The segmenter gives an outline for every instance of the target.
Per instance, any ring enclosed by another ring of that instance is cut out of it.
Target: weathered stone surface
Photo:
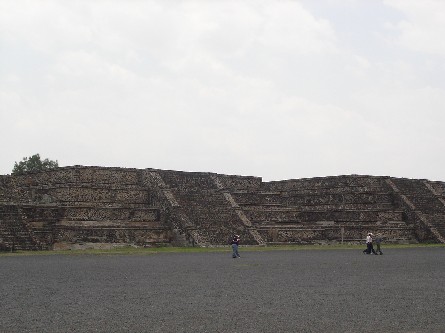
[[[28,249],[66,247],[96,244],[101,248],[106,244],[144,246],[164,244],[210,246],[225,245],[233,234],[240,234],[243,244],[293,243],[361,242],[367,232],[380,233],[390,242],[445,242],[445,186],[442,182],[371,176],[344,176],[264,182],[258,177],[252,177],[150,169],[131,169],[75,166],[17,176],[0,176],[0,247],[6,249],[13,247]]]

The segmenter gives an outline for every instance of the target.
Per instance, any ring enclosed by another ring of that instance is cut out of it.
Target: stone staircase
[[[186,218],[189,223],[194,229],[199,239],[195,244],[206,246],[210,244],[215,245],[225,245],[230,238],[235,234],[239,234],[243,240],[243,244],[259,244],[258,239],[255,239],[254,233],[246,227],[246,222],[231,204],[226,192],[222,191],[221,184],[215,179],[214,174],[191,173],[157,170],[160,177],[177,204],[177,208]]]
[[[445,201],[443,195],[444,190],[440,191],[441,188],[445,190],[445,184],[437,182],[431,182],[424,180],[418,180],[399,178],[392,178],[387,180],[388,185],[392,188],[399,198],[400,203],[408,213],[407,214],[410,218],[417,226],[418,237],[426,241],[436,241],[441,243],[445,243]]]

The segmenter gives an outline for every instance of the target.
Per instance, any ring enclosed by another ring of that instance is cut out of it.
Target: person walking
[[[372,233],[368,233],[367,238],[366,236],[366,241],[367,249],[362,252],[368,254],[374,253],[373,254],[377,255],[373,247],[373,235]]]
[[[376,251],[378,254],[383,255],[383,251],[382,253],[381,248],[382,237],[380,233],[378,234],[377,235],[375,240],[377,248]]]
[[[238,252],[238,250],[240,239],[239,235],[234,235],[234,236],[231,242],[232,250],[232,258],[240,258],[240,256]]]

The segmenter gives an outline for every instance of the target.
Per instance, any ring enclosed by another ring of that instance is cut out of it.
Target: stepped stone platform
[[[225,175],[210,173],[163,170],[73,166],[22,175],[0,175],[0,250],[22,249],[27,250],[89,247],[138,246],[212,246],[225,245],[233,234],[240,234],[244,245],[336,243],[340,242],[361,243],[368,232],[380,233],[387,242],[422,242],[445,243],[445,183],[425,180],[353,175],[265,182],[259,177]]]

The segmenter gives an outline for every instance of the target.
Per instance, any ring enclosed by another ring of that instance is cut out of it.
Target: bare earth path
[[[0,257],[0,293],[1,299],[0,332],[322,332],[445,332],[445,248],[387,249],[383,256],[365,255],[355,250],[315,250],[248,252],[241,249],[242,259],[232,259],[229,253],[170,253],[147,255],[56,255]]]

